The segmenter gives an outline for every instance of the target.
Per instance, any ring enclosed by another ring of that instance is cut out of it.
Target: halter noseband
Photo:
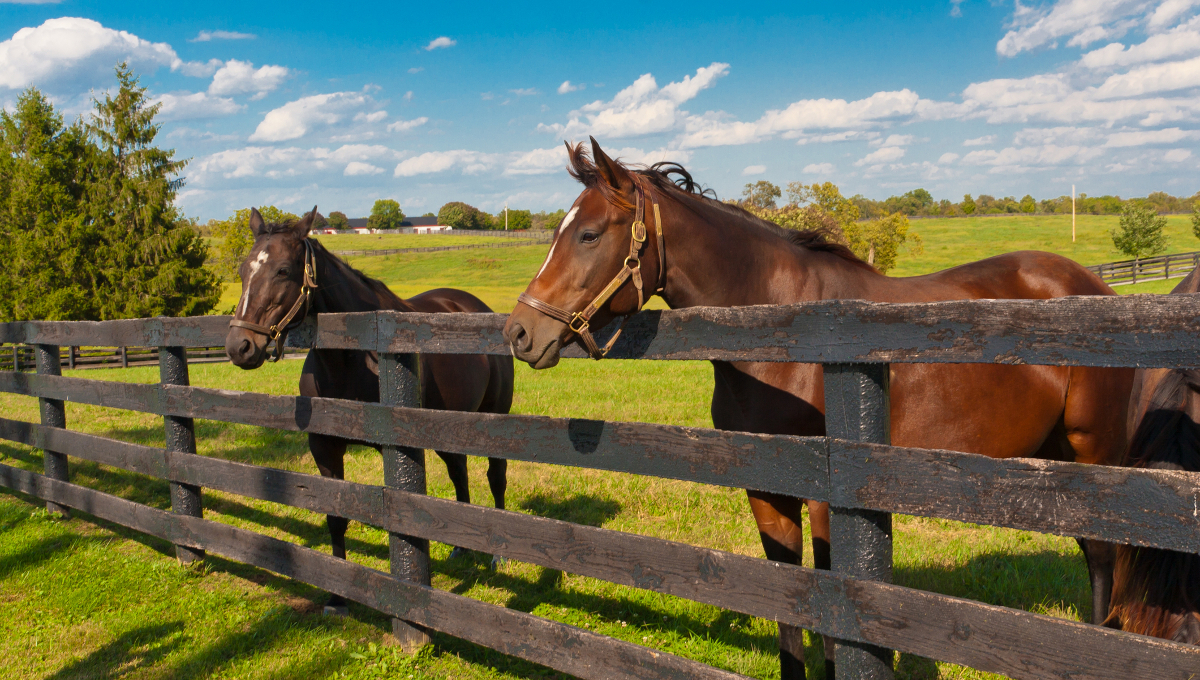
[[[300,294],[288,313],[275,324],[269,327],[237,319],[231,319],[228,326],[242,328],[268,336],[268,344],[273,341],[276,345],[272,359],[273,363],[279,361],[282,355],[287,333],[302,323],[308,314],[311,292],[317,288],[317,281],[314,251],[310,241],[307,237],[304,241],[305,251],[303,265],[303,281]],[[303,305],[305,311],[293,325],[293,320]]]
[[[518,301],[548,316],[566,323],[570,331],[579,336],[591,358],[598,360],[604,358],[614,345],[632,315],[626,315],[619,328],[602,348],[596,342],[590,330],[590,320],[619,290],[631,278],[638,293],[638,312],[645,302],[640,266],[640,254],[647,237],[647,227],[643,220],[645,198],[641,187],[637,187],[635,219],[631,226],[630,251],[621,269],[602,291],[580,312],[572,313],[538,299],[524,292],[519,296]],[[659,262],[659,272],[656,290],[652,294],[661,293],[664,289],[666,280],[663,228],[659,205],[655,200],[653,204],[655,230],[657,238]]]

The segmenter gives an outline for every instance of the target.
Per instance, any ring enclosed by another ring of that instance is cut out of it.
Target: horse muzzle
[[[511,349],[514,357],[529,364],[533,369],[542,369],[554,367],[559,362],[562,343],[561,339],[555,335],[542,335],[548,339],[539,342],[533,329],[526,329],[522,321],[518,319],[515,313],[507,321],[503,334]]]
[[[239,328],[233,328],[227,335],[225,348],[228,357],[233,364],[245,370],[256,369],[264,363],[267,355],[267,342],[259,343],[260,338],[258,335]]]

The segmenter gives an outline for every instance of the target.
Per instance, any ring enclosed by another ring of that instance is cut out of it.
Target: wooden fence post
[[[824,366],[824,382],[827,436],[857,442],[890,444],[889,364],[830,364]],[[830,507],[831,557],[833,571],[852,578],[888,582],[892,581],[892,523],[890,513],[868,510]],[[889,680],[893,678],[893,651],[859,642],[836,641],[835,660],[838,677],[868,680]]]
[[[122,368],[128,368],[128,361],[127,346],[120,346],[120,354],[121,358]]]
[[[35,347],[36,368],[38,374],[56,376],[61,375],[61,368],[59,347],[54,345],[39,345]],[[41,425],[49,427],[66,428],[65,406],[62,400],[39,398],[40,415]],[[44,472],[47,477],[62,481],[68,481],[68,463],[66,454],[44,450]],[[69,516],[69,509],[54,502],[47,502],[47,510],[65,518]]]
[[[13,358],[13,372],[21,372],[22,368],[21,365],[21,346],[18,344],[14,344],[12,352]]]
[[[418,408],[422,406],[422,392],[419,355],[380,353],[379,358],[380,404]],[[413,493],[426,494],[425,452],[422,448],[383,446],[382,450],[385,485]],[[431,585],[431,576],[428,540],[394,533],[389,533],[391,573],[400,579],[426,586]],[[393,633],[405,651],[411,653],[430,642],[430,637],[423,629],[398,618],[393,618]]]
[[[160,372],[160,384],[186,386],[190,384],[185,347],[160,347],[158,353]],[[166,450],[171,451],[195,454],[197,450],[194,429],[194,422],[192,418],[166,415],[164,419]],[[197,517],[202,517],[202,495],[200,487],[171,481],[170,488],[173,513]],[[205,552],[177,544],[176,549],[177,559],[185,565],[203,558]]]
[[[77,347],[75,346],[69,346],[68,351],[68,368],[73,369],[75,368],[75,363]]]

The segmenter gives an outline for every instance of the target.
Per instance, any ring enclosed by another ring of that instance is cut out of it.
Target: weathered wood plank
[[[1050,300],[981,300],[896,304],[855,301],[828,301],[791,305],[646,311],[634,317],[609,356],[617,358],[812,362],[816,363],[919,362],[1188,367],[1200,366],[1200,301],[1194,296],[1135,295],[1061,298]],[[509,349],[501,334],[506,317],[498,314],[409,314],[374,312],[355,315],[320,315],[316,338],[317,346],[397,352],[509,354]],[[351,329],[385,327],[387,331],[361,333]],[[563,356],[584,357],[574,345]]]
[[[962,521],[1023,529],[1072,537],[1083,537],[1200,553],[1200,473],[1099,466],[1031,459],[993,459],[985,456],[946,451],[885,446],[830,440],[830,503],[846,507],[884,509],[905,514],[954,519]]]
[[[847,580],[830,573],[676,543],[381,488],[200,457],[175,455],[181,465],[171,473],[214,489],[228,481],[254,497],[368,521],[382,520],[385,528],[433,538],[627,585],[665,592],[835,635],[1020,678],[1186,678],[1200,665],[1200,649],[877,582]],[[211,535],[182,534],[155,521],[157,511],[111,497],[90,507],[131,519],[133,528],[261,566],[456,636],[471,640],[481,619],[461,621],[462,630],[447,630],[420,618],[410,607],[401,611],[370,599],[375,583],[362,590],[346,590],[362,580],[339,573],[340,559],[315,574],[297,572],[289,554],[258,554],[257,545],[274,540],[222,525],[220,531],[234,531],[223,549],[214,549]],[[35,495],[62,493],[60,487],[35,474],[0,466],[0,484]],[[68,490],[76,504],[101,494],[76,487]],[[511,638],[497,632],[495,644],[514,644]]]
[[[618,358],[861,363],[865,362],[1030,363],[1109,366],[1200,367],[1200,303],[1194,295],[1136,295],[1058,298],[1050,300],[980,300],[895,304],[854,301],[825,301],[792,305],[647,311],[634,317],[609,357]],[[510,353],[501,333],[506,316],[497,314],[401,314],[390,311],[355,314],[327,314],[290,334],[288,345],[356,349],[398,353]],[[208,346],[224,344],[228,316],[93,322],[17,322],[0,325],[0,341],[69,345]],[[584,356],[574,346],[563,356]]]
[[[810,498],[825,498],[826,460],[823,439],[730,432],[709,429],[621,422],[412,409],[341,400],[259,394],[188,387],[145,385],[0,372],[0,391],[48,397],[131,410],[326,434],[381,444],[427,448],[460,453],[652,475],[740,488],[752,488]]]
[[[383,573],[303,547],[224,524],[149,508],[119,498],[0,464],[0,485],[59,503],[161,538],[270,570],[354,600],[381,611],[490,648],[584,678],[657,678],[668,680],[695,678],[730,680],[744,676],[525,613],[496,606],[438,590],[401,581]]]

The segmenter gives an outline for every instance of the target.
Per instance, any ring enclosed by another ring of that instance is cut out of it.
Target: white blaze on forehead
[[[250,262],[250,272],[245,282],[243,295],[237,309],[236,316],[239,316],[245,312],[245,308],[250,294],[252,281],[255,275],[268,258],[268,253],[264,248],[254,260]]]
[[[575,217],[580,207],[577,206],[572,208],[563,220],[556,231],[554,240],[551,248],[544,263],[535,277],[536,280],[541,275],[552,259],[553,253],[559,237],[566,229]]]

